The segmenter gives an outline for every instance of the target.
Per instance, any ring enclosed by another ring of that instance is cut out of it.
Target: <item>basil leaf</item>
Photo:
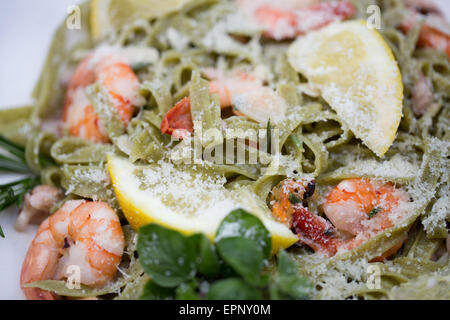
[[[264,259],[263,253],[260,245],[253,240],[240,237],[233,237],[231,238],[226,238],[221,240],[216,244],[219,254],[224,261],[229,265],[250,284],[255,285],[261,285],[261,279],[260,274],[263,267]]]
[[[280,294],[280,298],[285,299],[290,299],[299,300],[308,299],[313,289],[313,285],[308,279],[303,277],[299,275],[292,275],[288,276],[280,275],[277,281],[277,287]]]
[[[146,274],[157,284],[164,287],[174,287],[194,277],[196,272],[196,249],[195,242],[191,237],[186,237],[176,231],[167,229],[161,226],[154,224],[150,224],[139,229],[137,249],[139,256],[139,260]]]
[[[278,253],[277,260],[278,270],[280,274],[280,275],[285,276],[297,275],[298,273],[298,267],[296,263],[288,254],[285,250],[280,250]]]
[[[214,247],[208,238],[202,234],[196,234],[190,237],[196,242],[198,252],[197,261],[197,271],[208,278],[212,278],[217,277],[220,273],[220,263]]]
[[[256,241],[262,248],[263,254],[266,259],[270,256],[271,248],[271,237],[269,232],[258,218],[242,209],[237,209],[228,214],[222,221],[217,230],[215,240],[216,242],[226,238],[235,237],[241,237]]]
[[[200,300],[200,296],[199,296],[196,291],[197,285],[197,281],[193,281],[189,283],[182,283],[180,286],[179,285],[175,291],[175,299],[178,300]]]
[[[143,292],[140,298],[142,300],[172,300],[174,297],[174,289],[172,288],[168,288],[162,287],[158,285],[153,281],[149,280],[144,287]]]
[[[286,251],[280,250],[277,258],[278,275],[270,290],[271,299],[307,299],[312,292],[313,288],[313,284],[306,278],[302,277],[299,273],[297,263],[289,255]]]
[[[262,299],[261,292],[257,289],[249,285],[241,279],[235,278],[227,278],[229,279],[220,280],[215,282],[211,285],[207,294],[207,299],[212,300],[257,300]]]
[[[378,207],[374,207],[370,212],[368,218],[369,216],[369,220],[370,219],[382,210],[382,208]]]

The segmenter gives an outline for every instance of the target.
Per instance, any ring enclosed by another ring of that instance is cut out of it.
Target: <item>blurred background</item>
[[[31,103],[30,94],[37,80],[47,52],[54,31],[67,15],[67,10],[69,6],[83,2],[79,0],[20,0],[8,1],[2,0],[0,4],[0,41],[2,49],[0,51],[0,108],[15,106]],[[37,227],[31,227],[24,233],[18,233],[14,231],[13,226],[15,220],[17,209],[11,209],[0,214],[0,222],[6,235],[6,239],[0,238],[0,252],[2,256],[0,267],[0,299],[20,299],[24,298],[19,286],[19,280],[21,265],[28,246],[34,235]],[[436,0],[446,13],[450,18],[450,0]],[[0,183],[5,182],[7,178],[1,176]]]
[[[80,0],[14,0],[14,1],[0,1],[0,42],[2,46],[0,53],[0,107],[12,106],[24,104],[31,102],[30,97],[31,91],[38,78],[40,70],[44,62],[53,33],[56,28],[67,15],[67,8],[71,5],[80,3]]]

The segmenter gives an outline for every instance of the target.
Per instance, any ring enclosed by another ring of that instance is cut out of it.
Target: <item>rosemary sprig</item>
[[[0,149],[4,151],[0,156],[0,171],[9,171],[23,173],[30,172],[30,169],[27,164],[25,158],[25,150],[20,146],[12,142],[1,136],[0,137]]]
[[[0,154],[0,170],[3,171],[10,171],[19,173],[23,173],[30,172],[30,169],[24,161],[23,163],[20,159],[16,159]]]
[[[25,152],[24,148],[16,144],[1,136],[0,137],[0,149],[2,152],[0,155],[0,171],[23,173],[33,173],[26,161]],[[5,184],[0,185],[0,212],[12,205],[15,204],[20,208],[25,194],[31,190],[35,186],[40,183],[40,177],[32,175],[34,176],[25,178]],[[5,238],[4,233],[0,225],[0,237]],[[39,159],[42,161],[47,161],[47,159]]]
[[[21,206],[24,196],[28,192],[35,186],[40,183],[40,178],[35,176],[26,178],[6,184],[0,185],[0,212],[12,205],[15,204],[19,207]],[[0,225],[0,237],[4,238],[3,232]]]
[[[25,152],[24,148],[12,142],[1,136],[0,137],[0,148],[2,148],[6,150],[11,154],[14,155],[19,158],[24,160],[25,158]]]
[[[0,211],[5,209],[14,203],[18,206],[20,206],[22,202],[24,195],[41,181],[38,177],[29,177],[23,179],[11,182],[6,184],[0,185]]]

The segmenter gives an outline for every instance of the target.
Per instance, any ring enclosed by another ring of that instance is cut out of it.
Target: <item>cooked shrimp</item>
[[[450,27],[446,20],[444,15],[436,5],[432,1],[424,0],[410,0],[405,2],[409,9],[407,14],[400,27],[405,33],[409,32],[420,19],[424,19],[424,22],[420,31],[417,44],[421,47],[430,47],[445,52],[450,59]]]
[[[45,185],[40,185],[33,188],[33,190],[25,195],[23,205],[21,209],[18,217],[16,221],[15,228],[18,231],[24,231],[29,223],[34,223],[38,224],[49,215],[51,207],[56,203],[61,200],[63,195],[61,190],[51,186]]]
[[[268,87],[263,85],[263,81],[256,77],[250,74],[236,71],[229,75],[225,75],[221,72],[215,69],[210,68],[203,71],[204,75],[210,80],[209,87],[210,93],[215,93],[219,95],[221,109],[233,106],[233,113],[240,116],[245,116],[255,121],[264,123],[271,119],[277,118],[284,114],[286,107],[285,103],[281,97],[279,97],[275,91]],[[162,133],[166,133],[178,138],[182,138],[191,134],[194,130],[190,112],[190,99],[188,97],[181,100],[172,108],[168,112],[163,119],[160,128]]]
[[[398,207],[400,201],[407,201],[406,194],[389,183],[381,183],[364,179],[347,179],[338,184],[329,194],[323,206],[324,212],[327,217],[337,229],[356,235],[362,232],[377,232],[391,227],[396,223],[393,214],[394,208]]]
[[[303,206],[303,201],[313,195],[315,190],[315,184],[313,180],[309,180],[303,179],[299,181],[291,179],[285,179],[272,189],[270,200],[270,206],[274,217],[285,224],[295,232],[299,238],[299,242],[304,244],[310,247],[314,250],[331,256],[335,254],[337,250],[337,244],[336,240],[333,236],[335,232],[333,225],[325,219],[312,213]]]
[[[80,137],[95,142],[108,142],[109,139],[101,122],[92,105],[88,99],[85,92],[86,87],[98,81],[109,93],[115,104],[116,109],[125,126],[132,117],[134,110],[133,106],[137,106],[142,102],[138,95],[139,81],[130,66],[117,54],[111,50],[99,49],[84,59],[77,68],[68,85],[64,109],[63,118],[64,126],[70,135]]]
[[[181,100],[173,107],[169,110],[163,119],[161,123],[160,129],[163,134],[166,133],[172,136],[177,139],[182,139],[188,137],[193,131],[193,124],[191,115],[190,110],[191,110],[189,97],[186,97]]]
[[[35,281],[52,279],[59,280],[67,277],[66,273],[68,266],[76,266],[80,267],[81,283],[93,287],[102,287],[113,279],[121,260],[124,248],[124,237],[119,220],[114,210],[104,202],[96,202],[80,200],[73,200],[65,203],[61,208],[42,223],[27,252],[22,268],[20,281],[22,289],[28,299],[53,299],[58,298],[51,293],[37,288],[25,288],[24,285]]]
[[[275,216],[280,217],[280,211],[290,216],[289,226],[299,235],[299,241],[309,246],[318,252],[327,253],[330,257],[340,250],[349,250],[359,246],[380,232],[392,227],[405,216],[407,211],[401,208],[401,204],[409,201],[405,192],[389,183],[383,183],[361,179],[350,179],[344,180],[330,192],[323,205],[324,212],[329,221],[322,217],[313,214],[303,207],[302,202],[305,197],[298,193],[298,182],[288,179],[283,181],[280,185],[274,188],[271,201],[272,211]],[[381,256],[374,259],[374,261],[385,259],[395,253],[403,245],[404,238]],[[285,199],[291,200],[286,203]]]
[[[353,4],[347,1],[342,1],[322,2],[318,0],[301,1],[301,0],[276,1],[258,0],[239,0],[237,3],[239,9],[254,20],[256,24],[260,25],[264,31],[264,36],[277,40],[290,39],[303,34],[309,31],[321,28],[333,22],[343,20],[354,15],[355,11]]]

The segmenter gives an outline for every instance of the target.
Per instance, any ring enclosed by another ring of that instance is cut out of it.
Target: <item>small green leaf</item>
[[[287,276],[280,275],[277,281],[277,286],[282,298],[285,299],[290,299],[299,300],[308,299],[312,292],[313,286],[311,282],[306,278],[299,275],[295,275]]]
[[[280,250],[278,253],[277,257],[278,259],[277,264],[280,275],[286,276],[297,275],[298,273],[298,267],[296,263],[289,255],[285,250]]]
[[[139,260],[146,274],[157,284],[164,287],[175,287],[182,283],[194,277],[196,273],[196,247],[195,242],[192,238],[184,236],[176,231],[170,230],[155,224],[150,224],[139,229],[137,249],[139,256]]]
[[[257,244],[262,247],[264,256],[266,258],[270,257],[271,247],[271,235],[262,222],[255,216],[242,209],[237,209],[228,214],[222,221],[217,230],[215,240],[216,242],[226,238],[235,237],[241,237],[256,241]]]
[[[31,177],[11,182],[6,184],[0,185],[0,211],[1,211],[14,204],[20,205],[24,195],[28,192],[35,186],[40,183],[40,179],[37,177]]]
[[[293,193],[291,193],[288,197],[289,202],[293,204],[297,204],[301,202],[301,200],[299,196]]]
[[[286,251],[280,250],[277,257],[278,276],[276,278],[270,289],[270,295],[272,299],[307,299],[311,293],[314,285],[306,278],[301,276],[299,273],[298,267],[295,261],[289,255]]]
[[[25,162],[25,152],[23,147],[9,140],[2,136],[0,136],[0,148],[4,149],[5,150],[12,155],[13,155],[22,160]]]
[[[0,237],[5,238],[5,236],[2,229],[1,224],[0,226]]]
[[[190,237],[196,242],[198,251],[197,262],[197,268],[198,272],[205,276],[209,278],[213,278],[219,275],[220,271],[220,263],[214,247],[208,238],[202,234],[196,234]]]
[[[178,300],[200,300],[200,296],[197,294],[196,290],[197,286],[197,282],[196,281],[192,281],[189,283],[183,283],[178,286],[175,291],[175,299]]]
[[[174,289],[172,288],[167,288],[159,286],[153,281],[149,280],[144,287],[143,292],[140,298],[142,300],[172,300],[174,297]]]
[[[219,241],[216,245],[221,258],[249,283],[253,285],[261,285],[261,278],[260,274],[263,267],[264,259],[263,253],[260,245],[253,240],[240,237],[234,237],[232,238],[226,238]]]
[[[382,210],[382,208],[378,207],[374,207],[370,212],[368,218],[369,216],[369,220],[370,219]]]
[[[241,279],[235,278],[227,278],[229,279],[220,280],[213,283],[209,289],[207,296],[207,299],[212,300],[257,300],[262,299],[261,292],[257,289],[249,285]]]

